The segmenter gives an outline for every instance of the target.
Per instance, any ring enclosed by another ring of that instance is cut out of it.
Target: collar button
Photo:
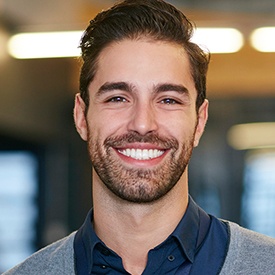
[[[175,256],[173,255],[169,255],[168,258],[169,261],[172,262],[175,260]]]

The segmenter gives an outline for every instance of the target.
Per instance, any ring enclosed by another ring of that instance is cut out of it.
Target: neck
[[[152,203],[142,204],[132,203],[126,202],[114,196],[97,177],[93,179],[94,222],[95,231],[100,239],[111,249],[117,253],[122,259],[124,267],[130,274],[141,274],[145,267],[147,262],[147,256],[149,251],[161,243],[172,233],[184,214],[186,210],[188,202],[188,198],[187,175],[185,175],[185,180],[181,179],[173,189],[161,199]]]

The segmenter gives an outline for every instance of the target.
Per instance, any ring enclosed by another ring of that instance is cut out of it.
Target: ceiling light
[[[261,27],[263,28],[259,28],[253,31],[250,38],[252,46],[257,50],[261,52],[275,52],[275,38],[274,40],[275,34],[275,27]]]
[[[83,31],[68,31],[66,32],[55,32],[33,33],[25,33],[17,34],[11,37],[8,43],[8,48],[9,54],[15,58],[21,59],[44,58],[71,57],[78,56],[80,55],[79,42],[81,38]]]
[[[261,148],[271,148],[275,147],[275,123],[271,122],[266,122],[262,123],[255,123],[241,124],[231,127],[228,133],[228,143],[234,148],[238,150],[254,149]]]
[[[233,53],[238,51],[243,47],[244,41],[242,33],[236,29],[232,28],[198,28],[195,32],[192,38],[192,41],[197,44],[203,49],[212,53]]]
[[[21,59],[44,58],[71,57],[79,56],[80,54],[79,44],[83,31],[70,31],[65,32],[21,33],[11,37],[8,43],[8,48],[9,54],[15,58]],[[230,53],[238,51],[243,46],[243,36],[238,30],[230,28],[198,28],[194,34],[192,41],[200,45],[203,49],[207,49],[212,53]]]

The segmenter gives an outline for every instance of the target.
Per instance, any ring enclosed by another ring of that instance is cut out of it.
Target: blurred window
[[[251,151],[247,157],[244,178],[244,190],[242,200],[242,224],[246,227],[253,230],[270,236],[275,237],[275,150],[259,150],[255,151]]]
[[[36,201],[38,192],[37,167],[37,162],[35,157],[30,153],[26,151],[0,151],[0,273],[8,269],[23,260],[35,251],[36,230],[37,212],[37,206]]]

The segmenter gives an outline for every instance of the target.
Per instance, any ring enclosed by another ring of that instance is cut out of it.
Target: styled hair
[[[83,35],[80,44],[82,55],[83,63],[80,75],[80,94],[87,107],[89,104],[88,86],[93,80],[97,70],[98,59],[101,51],[113,42],[117,42],[126,39],[137,39],[143,37],[147,37],[153,40],[160,41],[171,42],[181,45],[187,52],[191,68],[191,72],[197,92],[196,109],[203,103],[206,96],[206,77],[210,56],[203,51],[198,45],[191,42],[190,40],[192,36],[194,28],[193,24],[187,19],[183,13],[170,4],[161,0],[125,0],[104,11],[100,12],[90,23]]]

